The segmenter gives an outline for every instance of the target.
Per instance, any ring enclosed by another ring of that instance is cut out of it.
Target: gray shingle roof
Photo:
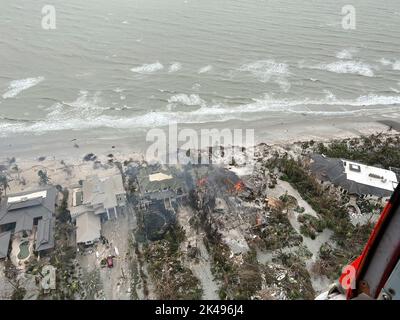
[[[40,251],[50,249],[54,247],[54,235],[55,219],[53,218],[45,218],[40,220],[39,219],[36,237],[36,251]]]
[[[20,215],[18,218],[17,222],[16,220],[16,225],[15,232],[27,231],[31,231],[33,228],[33,221],[35,216],[32,211],[26,211],[24,212],[18,212],[18,215]]]
[[[11,233],[9,230],[8,232],[2,233],[0,235],[0,259],[4,258],[7,256],[10,242],[11,234]]]
[[[8,198],[2,199],[0,206],[0,226],[15,223],[15,232],[26,231],[32,231],[34,222],[34,219],[39,219],[36,236],[36,250],[40,251],[52,248],[54,247],[54,231],[55,219],[54,217],[57,193],[57,189],[54,187],[48,187],[43,189],[35,191],[34,192],[46,190],[46,196],[43,198],[36,198],[18,202],[8,203]],[[17,197],[32,194],[33,190],[16,194],[9,195],[9,197]]]
[[[35,198],[37,199],[32,199],[25,201],[8,204],[7,208],[8,212],[15,210],[17,210],[39,206],[42,204],[42,198]]]
[[[7,201],[8,197],[2,199],[0,207],[0,226],[5,224],[16,223],[16,232],[24,230],[32,230],[33,224],[33,219],[43,217],[51,217],[55,212],[55,206],[57,191],[55,187],[49,187],[41,190],[47,190],[46,197],[27,200],[8,204]],[[30,191],[11,195],[14,197],[33,193]]]

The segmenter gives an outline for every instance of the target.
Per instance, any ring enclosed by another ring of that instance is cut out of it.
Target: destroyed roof
[[[57,193],[57,189],[54,187],[49,187],[36,191],[31,191],[10,195],[2,200],[0,206],[0,226],[5,224],[16,223],[16,232],[25,230],[30,231],[33,227],[33,221],[35,218],[50,217],[55,213],[55,205]]]
[[[159,173],[150,174],[149,177],[149,181],[161,181],[168,180],[173,178],[172,175],[168,175],[161,172],[157,172]]]
[[[55,219],[53,218],[44,218],[39,220],[37,229],[36,238],[36,251],[40,251],[50,249],[54,247],[54,237]]]
[[[0,259],[7,257],[10,241],[11,236],[11,232],[9,230],[8,232],[2,233],[0,235]]]
[[[347,162],[354,164],[361,169],[361,165],[364,168],[383,170],[379,168],[370,167],[350,161],[340,159],[324,157],[323,155],[315,154],[311,156],[312,161],[310,165],[310,169],[317,177],[319,179],[323,181],[328,181],[346,190],[351,194],[364,195],[374,195],[380,197],[387,197],[391,195],[393,191],[381,187],[379,181],[376,181],[376,185],[366,179],[358,181],[366,181],[362,183],[349,178],[346,168]]]
[[[76,243],[84,243],[94,241],[100,238],[101,225],[99,216],[97,216],[92,212],[88,212],[80,215],[76,218],[76,227],[77,225],[76,234],[76,238],[77,236]]]
[[[142,193],[154,193],[167,190],[177,190],[178,188],[182,188],[182,183],[175,177],[169,172],[165,170],[161,170],[153,171],[151,169],[143,168],[138,175],[138,181],[140,189]]]

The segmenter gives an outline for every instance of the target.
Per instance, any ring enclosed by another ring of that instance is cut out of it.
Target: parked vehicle
[[[108,256],[107,259],[107,267],[109,268],[113,268],[114,264],[113,263],[113,256]]]

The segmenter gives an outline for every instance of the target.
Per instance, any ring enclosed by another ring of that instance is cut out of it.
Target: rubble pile
[[[176,299],[200,299],[202,295],[202,289],[199,280],[193,274],[191,270],[184,266],[183,262],[184,256],[179,249],[180,242],[183,240],[184,235],[179,227],[175,227],[178,229],[168,231],[165,239],[153,242],[144,247],[144,256],[149,266],[148,270],[151,278],[156,288],[158,298],[167,300]]]

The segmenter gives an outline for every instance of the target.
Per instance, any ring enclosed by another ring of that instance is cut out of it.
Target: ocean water
[[[400,119],[400,0],[354,0],[350,2],[356,10],[356,30],[345,30],[342,26],[342,8],[349,1],[327,0],[167,0],[84,0],[53,1],[29,0],[0,0],[0,137],[32,136],[48,133],[61,134],[67,130],[86,132],[128,132],[166,125],[172,121],[184,124],[203,124],[219,122],[229,127],[229,122],[240,120],[251,126],[252,121],[277,119],[281,120],[308,117],[342,117],[347,119],[365,117],[373,120]],[[41,27],[42,7],[50,3],[56,8],[56,30],[45,30]]]

